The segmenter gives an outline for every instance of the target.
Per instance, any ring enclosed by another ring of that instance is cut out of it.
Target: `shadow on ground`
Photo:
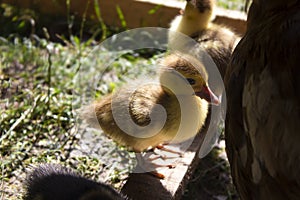
[[[231,179],[229,165],[224,148],[224,140],[221,140],[218,146],[217,146],[204,158],[200,161],[196,169],[187,186],[184,194],[181,200],[237,200],[239,199]]]

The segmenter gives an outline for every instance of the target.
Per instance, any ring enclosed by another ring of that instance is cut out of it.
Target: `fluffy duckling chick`
[[[196,33],[209,28],[211,19],[213,14],[214,2],[211,0],[200,0],[196,1],[186,0],[186,5],[184,9],[181,14],[181,15],[176,16],[174,20],[171,23],[170,30],[180,32],[189,36],[190,36]]]
[[[211,23],[214,7],[214,0],[187,0],[186,6],[184,10],[182,15],[177,16],[171,23],[169,37],[169,43],[168,41],[170,47],[178,46],[178,42],[184,44],[184,41],[180,40],[178,41],[174,32],[179,32],[184,34],[194,39],[198,42],[198,46],[196,46],[190,51],[195,52],[204,50],[210,55],[217,66],[219,70],[222,77],[223,78],[233,50],[240,39],[234,32],[227,28],[223,26],[218,25]]]
[[[54,164],[43,164],[38,167],[31,172],[28,176],[26,182],[26,193],[23,200],[90,200],[103,199],[108,200],[121,200],[126,198],[116,191],[110,186],[103,183],[99,183],[80,176],[70,169]]]
[[[204,124],[208,110],[208,102],[218,103],[218,99],[211,91],[207,83],[208,77],[204,67],[198,60],[188,55],[180,54],[171,54],[162,59],[161,65],[162,65],[159,76],[159,83],[153,83],[141,84],[135,87],[127,86],[115,93],[95,101],[93,104],[83,108],[83,112],[82,116],[88,123],[97,128],[100,125],[106,135],[111,138],[119,144],[127,147],[136,152],[141,152],[167,142],[180,142],[191,138],[196,135]]]

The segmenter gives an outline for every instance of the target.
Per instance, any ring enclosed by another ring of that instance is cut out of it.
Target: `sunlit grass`
[[[244,11],[245,9],[245,0],[216,0],[217,4],[217,6],[227,9],[231,10],[235,10]]]

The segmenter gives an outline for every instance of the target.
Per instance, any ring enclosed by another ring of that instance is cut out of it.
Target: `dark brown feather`
[[[61,166],[56,164],[42,164],[33,170],[28,176],[26,180],[26,193],[24,196],[24,200],[90,200],[96,199],[117,200],[123,200],[128,199],[119,193],[110,186],[100,182],[96,182],[88,179],[79,175],[72,170]]]
[[[298,52],[300,45],[300,2],[293,0],[282,1],[256,0],[250,7],[248,18],[248,29],[245,35],[235,50],[225,78],[228,101],[226,124],[226,148],[234,182],[242,199],[300,199],[300,133],[300,80],[300,58]]]

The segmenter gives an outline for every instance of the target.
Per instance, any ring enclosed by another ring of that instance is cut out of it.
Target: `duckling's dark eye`
[[[188,81],[190,85],[193,85],[197,82],[195,80],[191,78],[187,78],[186,80]]]

